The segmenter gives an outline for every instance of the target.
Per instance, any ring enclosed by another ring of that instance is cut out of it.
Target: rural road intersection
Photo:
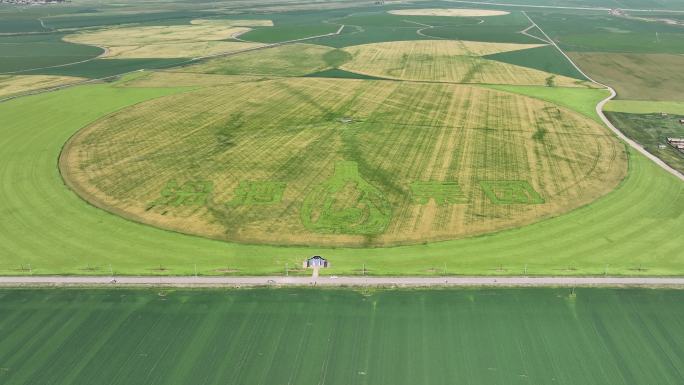
[[[368,277],[364,276],[346,277],[323,276],[315,277],[285,277],[281,276],[219,277],[169,276],[98,276],[22,276],[10,277],[0,277],[0,286],[108,286],[112,287],[133,286],[211,287],[289,286],[324,286],[328,287],[341,286],[372,287],[477,287],[485,286],[512,287],[534,287],[549,286],[586,287],[597,286],[614,287],[623,286],[684,287],[684,277],[483,277],[452,276],[448,277]]]

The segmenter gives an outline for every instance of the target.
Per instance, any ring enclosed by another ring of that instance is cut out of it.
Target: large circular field
[[[163,228],[225,240],[279,245],[298,244],[349,246],[387,246],[457,238],[524,225],[580,207],[611,191],[626,173],[624,147],[602,126],[578,114],[543,101],[480,87],[450,84],[305,78],[258,80],[246,78],[231,85],[206,88],[149,101],[119,111],[83,129],[66,145],[59,163],[67,183],[91,203],[128,218]]]

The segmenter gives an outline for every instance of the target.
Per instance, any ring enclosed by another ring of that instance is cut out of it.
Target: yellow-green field
[[[79,77],[65,76],[37,75],[0,75],[0,97],[4,97],[25,92],[43,89],[50,88],[71,83],[75,83],[84,79]]]
[[[535,44],[493,43],[447,40],[419,40],[415,41],[386,42],[360,45],[344,48],[353,58],[341,66],[344,70],[379,77],[404,80],[470,83],[536,85],[575,87],[589,87],[589,83],[575,79],[538,70],[486,59],[481,56],[497,53],[529,49],[541,46]]]
[[[128,58],[167,58],[196,57],[225,52],[237,51],[262,45],[258,43],[235,41],[224,41],[250,30],[249,26],[268,26],[273,24],[268,20],[194,20],[191,24],[185,25],[159,26],[132,26],[108,28],[94,31],[88,31],[66,36],[64,40],[75,43],[101,46],[107,48],[103,58],[121,59]]]
[[[311,244],[349,246],[383,246],[458,238],[522,225],[560,214],[586,204],[611,191],[627,173],[624,147],[602,126],[574,112],[536,99],[480,87],[435,83],[289,78],[269,80],[238,77],[232,85],[208,87],[146,102],[110,115],[80,132],[69,143],[61,156],[61,169],[68,183],[83,197],[101,207],[134,220],[169,229],[233,241],[275,244]]]
[[[345,52],[331,47],[309,44],[298,43],[245,53],[238,55],[212,59],[202,63],[178,69],[178,71],[198,73],[235,75],[236,74],[285,76],[300,76],[334,67],[337,63],[341,63],[351,57]]]

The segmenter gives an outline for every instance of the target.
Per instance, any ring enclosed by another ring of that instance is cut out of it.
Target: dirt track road
[[[495,286],[502,287],[534,287],[553,286],[584,287],[598,286],[607,287],[638,286],[661,287],[675,287],[684,288],[684,277],[455,277],[340,277],[334,278],[329,276],[309,277],[284,277],[280,276],[246,277],[197,277],[187,276],[169,277],[139,276],[115,277],[103,276],[99,277],[77,276],[21,276],[19,277],[0,277],[0,286],[104,286],[115,287],[138,286],[208,287],[292,286],[319,286],[332,287],[337,286],[380,287],[461,287]]]

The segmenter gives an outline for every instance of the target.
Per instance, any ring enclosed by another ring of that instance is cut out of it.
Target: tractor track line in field
[[[491,286],[504,287],[655,287],[675,287],[684,288],[684,277],[541,277],[509,276],[489,277],[463,276],[425,277],[369,277],[365,276],[348,277],[344,276],[294,277],[272,276],[217,277],[195,276],[15,276],[0,277],[0,287],[31,286],[98,286],[121,287],[144,286],[203,287],[305,286],[342,287],[346,286],[359,287],[487,287]]]
[[[595,80],[585,73],[546,33],[540,26],[536,24],[526,12],[522,10],[522,13],[543,35],[575,68],[581,74],[590,81],[610,91],[610,95],[601,101],[596,106],[596,112],[605,125],[613,131],[617,136],[631,147],[651,160],[666,171],[683,181],[684,181],[684,175],[670,166],[662,160],[645,149],[637,142],[629,138],[610,122],[603,112],[603,106],[618,95],[612,87]]]

